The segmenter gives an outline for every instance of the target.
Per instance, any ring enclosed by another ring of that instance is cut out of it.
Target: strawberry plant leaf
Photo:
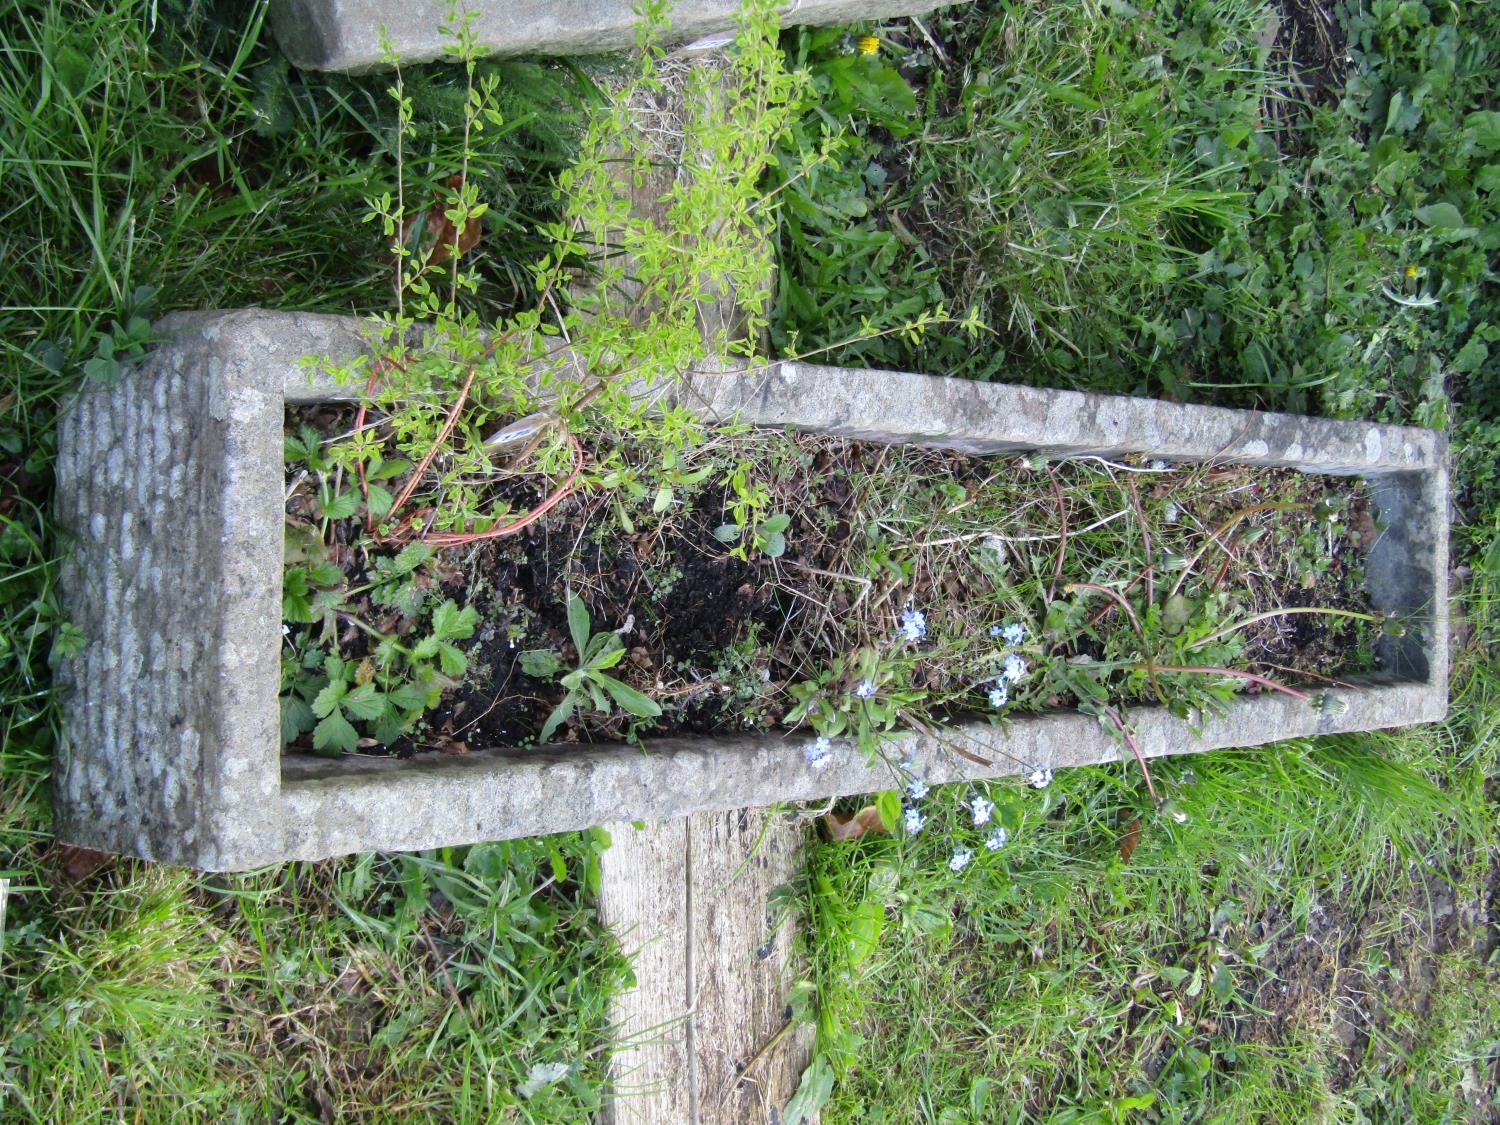
[[[346,491],[329,501],[324,497],[320,497],[324,517],[331,520],[339,520],[348,518],[354,514],[358,507],[359,498],[354,491]]]
[[[349,714],[358,719],[370,721],[380,717],[386,706],[383,693],[372,682],[361,685],[345,695],[341,701],[343,707]]]
[[[358,738],[355,730],[339,711],[334,710],[318,723],[313,733],[314,749],[328,756],[337,756],[341,753],[352,752],[357,746]]]
[[[438,655],[440,668],[445,675],[459,677],[463,675],[467,667],[467,656],[460,650],[448,643],[444,642],[439,645]]]
[[[319,717],[325,717],[335,712],[338,704],[344,697],[347,691],[347,683],[341,678],[331,680],[318,694],[312,704],[312,711]]]

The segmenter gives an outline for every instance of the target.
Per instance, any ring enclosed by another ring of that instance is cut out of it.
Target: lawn
[[[1133,769],[1072,770],[1045,788],[986,787],[1005,843],[950,871],[955,845],[982,840],[967,787],[923,796],[923,830],[836,843],[811,835],[806,878],[784,900],[806,916],[819,1051],[803,1097],[830,1121],[1487,1119],[1500,1078],[1500,983],[1495,962],[1497,681],[1489,658],[1500,579],[1500,314],[1494,274],[1500,123],[1489,76],[1500,61],[1500,16],[1486,4],[1375,0],[1326,13],[1303,2],[983,3],[911,22],[783,35],[788,62],[809,72],[808,98],[773,155],[780,267],[768,337],[779,353],[988,379],[1447,427],[1455,449],[1455,667],[1453,716],[1434,727],[1166,761],[1153,769],[1168,806],[1153,805]],[[115,376],[149,344],[149,319],[171,309],[249,305],[366,314],[392,309],[391,267],[368,201],[396,188],[401,125],[383,77],[300,75],[278,57],[255,3],[19,1],[0,16],[0,475],[0,871],[1,1105],[20,1120],[174,1117],[581,1121],[600,1104],[609,1000],[629,971],[595,913],[600,832],[207,876],[61,849],[50,837],[46,789],[59,733],[50,666],[80,642],[55,593],[64,540],[48,518],[55,416],[68,390]],[[485,204],[475,307],[489,321],[534,306],[557,177],[572,161],[609,69],[536,60],[479,65],[495,82],[504,124],[465,142],[462,68],[438,65],[403,72],[412,108],[405,169],[424,200],[463,158]]]
[[[820,1071],[806,1083],[810,1096],[832,1086],[823,1121],[1218,1120],[1490,1120],[1500,1071],[1500,1010],[1496,1003],[1495,673],[1489,651],[1496,586],[1495,391],[1497,115],[1487,77],[1500,49],[1500,23],[1484,5],[1344,4],[1334,20],[1301,3],[1062,4],[987,3],[860,31],[880,42],[809,29],[788,34],[794,56],[812,69],[819,98],[785,149],[789,157],[834,143],[836,156],[805,176],[784,175],[778,344],[791,352],[830,347],[841,361],[1056,386],[1450,427],[1457,463],[1455,670],[1452,717],[1442,726],[1168,760],[1155,766],[1156,806],[1132,765],[1073,770],[1040,793],[1016,786],[949,787],[904,800],[921,831],[815,844],[803,892],[818,971]],[[935,306],[978,311],[990,330],[982,347],[941,325],[922,334],[868,334]]]

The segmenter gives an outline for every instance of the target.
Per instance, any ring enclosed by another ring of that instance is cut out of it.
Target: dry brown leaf
[[[440,265],[450,257],[456,238],[459,257],[466,254],[479,242],[482,232],[482,220],[478,218],[468,220],[461,235],[457,234],[455,226],[444,214],[449,208],[446,194],[438,190],[431,205],[425,210],[406,216],[401,225],[401,246],[411,247],[413,232],[419,220],[424,222],[423,236],[417,250],[418,254],[428,252],[427,265]],[[455,191],[463,186],[463,176],[453,175],[446,182],[446,187]]]
[[[60,866],[65,877],[72,881],[80,881],[95,873],[115,858],[113,854],[92,849],[70,845],[60,845],[58,851]]]
[[[1124,826],[1124,830],[1119,842],[1119,851],[1122,861],[1128,863],[1131,859],[1140,839],[1142,828],[1141,821],[1137,818],[1133,818]]]
[[[841,842],[857,839],[866,834],[889,834],[875,805],[871,804],[864,807],[852,814],[830,812],[823,817],[830,841]]]

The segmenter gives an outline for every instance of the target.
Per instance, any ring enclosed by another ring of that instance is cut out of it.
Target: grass
[[[836,357],[973,375],[1456,426],[1468,638],[1449,723],[1422,731],[1162,762],[1158,774],[1187,820],[1151,815],[1124,769],[1075,770],[1039,793],[990,789],[1011,840],[952,874],[944,833],[966,792],[933,793],[925,834],[814,848],[808,874],[823,1060],[838,1073],[827,1120],[1460,1118],[1481,1115],[1497,1054],[1493,955],[1462,912],[1493,890],[1496,678],[1482,655],[1495,639],[1500,411],[1493,249],[1496,140],[1489,77],[1500,32],[1489,5],[1383,0],[1340,10],[1351,63],[1329,96],[1289,92],[1261,5],[1242,0],[1174,5],[985,3],[886,34],[882,54],[843,54],[844,32],[797,32],[787,46],[812,67],[821,99],[784,157],[787,243],[775,334],[784,347],[827,345],[937,305],[979,306],[994,333],[984,348],[935,324],[919,342],[885,334]],[[45,789],[57,738],[48,660],[76,643],[54,596],[59,542],[47,514],[53,424],[61,395],[136,355],[155,312],[246,303],[358,313],[388,306],[390,272],[363,212],[395,168],[384,80],[297,75],[275,58],[255,4],[21,2],[0,15],[0,267],[22,299],[0,310],[0,558],[0,876],[9,880],[1,955],[0,1100],[18,1119],[196,1116],[581,1120],[598,1104],[606,1001],[627,972],[591,910],[598,837],[584,834],[414,856],[363,857],[220,879],[60,853],[48,836]],[[475,168],[491,206],[479,260],[487,311],[531,303],[528,233],[552,215],[548,174],[568,159],[572,110],[594,97],[586,75],[539,64],[495,64],[514,105]],[[440,67],[407,75],[420,123],[416,172],[439,184],[452,171],[454,74]],[[806,176],[793,159],[848,129],[855,138]],[[546,1062],[569,1067],[550,1085],[527,1081]]]
[[[882,327],[918,306],[977,307],[993,332],[984,348],[939,327],[913,345],[898,336],[834,349],[832,356],[973,377],[1432,423],[1444,418],[1443,359],[1457,376],[1445,393],[1478,391],[1493,385],[1493,277],[1485,263],[1494,239],[1492,112],[1481,80],[1494,50],[1485,6],[1347,4],[1335,31],[1353,47],[1345,97],[1339,98],[1343,51],[1332,52],[1330,88],[1316,94],[1289,78],[1284,46],[1266,47],[1272,8],[1258,0],[1199,0],[1179,5],[982,3],[949,10],[922,24],[885,28],[881,55],[852,59],[839,38],[798,31],[787,49],[819,75],[822,100],[782,155],[817,149],[833,136],[843,155],[791,187],[783,223],[780,347],[836,345],[866,322]]]
[[[966,790],[938,789],[928,805],[929,828],[914,839],[872,838],[814,849],[809,884],[822,1001],[821,1043],[845,1069],[826,1119],[944,1120],[944,1110],[964,1111],[976,1083],[988,1082],[998,1105],[1024,1105],[1029,1116],[1086,1119],[1135,1104],[1149,1119],[1319,1119],[1360,1110],[1395,1120],[1473,1119],[1474,1103],[1462,1093],[1492,1083],[1499,1029],[1493,1004],[1466,1000],[1495,993],[1485,927],[1432,914],[1434,900],[1470,912],[1494,894],[1493,744],[1467,741],[1475,692],[1494,698],[1490,669],[1471,665],[1459,676],[1459,711],[1449,729],[1282,744],[1274,756],[1256,752],[1215,753],[1157,763],[1158,783],[1188,818],[1182,823],[1140,808],[1135,780],[1119,767],[1069,771],[1043,796],[997,786],[988,789],[1011,841],[955,876],[946,867],[955,840],[967,837]],[[924,1081],[893,1085],[884,1076],[914,1072]],[[1459,738],[1475,751],[1455,756]]]
[[[154,1118],[183,1114],[228,1119],[445,1116],[454,1119],[576,1120],[599,1106],[608,997],[624,973],[624,962],[592,919],[588,896],[601,837],[584,836],[489,845],[423,856],[362,857],[209,880],[164,867],[119,867],[70,887],[31,888],[13,900],[6,952],[15,987],[7,998],[0,1052],[0,1087],[9,1113],[26,1120],[85,1120],[128,1113]],[[561,1063],[566,1075],[529,1095],[522,1093],[534,1067]]]
[[[73,4],[24,0],[0,14],[0,266],[8,280],[0,316],[0,868],[4,900],[0,966],[0,1115],[19,1120],[209,1117],[228,1120],[411,1119],[579,1121],[599,1104],[608,999],[628,970],[593,911],[598,837],[588,833],[411,856],[364,856],[219,878],[66,852],[50,840],[46,792],[59,724],[49,660],[79,642],[56,601],[57,560],[66,546],[48,519],[53,429],[63,395],[88,381],[112,378],[149,340],[148,318],[171,309],[252,305],[363,313],[389,307],[392,291],[377,229],[362,222],[367,196],[392,179],[395,123],[383,79],[304,75],[290,70],[269,42],[262,3]],[[568,162],[592,84],[580,70],[534,62],[481,64],[500,78],[505,120],[471,162],[490,208],[479,254],[481,307],[501,311],[530,298],[533,231],[552,214],[551,172]],[[449,124],[464,83],[450,66],[407,73],[418,133],[411,174],[437,181],[448,175],[459,141]],[[564,1064],[560,1077],[528,1083],[541,1064]]]
[[[823,1121],[998,1121],[1483,1120],[1492,1115],[1500,1032],[1492,932],[1481,914],[1495,894],[1497,679],[1489,656],[1500,562],[1494,322],[1494,101],[1488,82],[1500,29],[1485,5],[1342,4],[1335,25],[1309,27],[1302,4],[1277,10],[1302,36],[1291,58],[1266,3],[981,4],[879,29],[881,54],[859,58],[837,34],[789,32],[786,49],[821,74],[823,100],[800,125],[795,150],[838,149],[806,182],[787,182],[779,298],[787,350],[834,344],[911,306],[978,307],[992,334],[978,348],[941,327],[834,348],[837,360],[1022,382],[1453,426],[1460,516],[1453,543],[1465,580],[1450,720],[1433,727],[1167,760],[1152,768],[1170,807],[1153,811],[1125,766],[1072,770],[1040,794],[1004,785],[984,789],[1009,837],[998,851],[982,848],[967,786],[928,794],[920,834],[815,844],[803,889],[817,978],[820,1059],[836,1076]],[[1326,73],[1303,73],[1323,37]],[[949,869],[956,845],[975,856],[960,873]]]

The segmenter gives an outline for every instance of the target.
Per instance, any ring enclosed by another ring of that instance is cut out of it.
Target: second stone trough
[[[364,325],[350,319],[254,310],[171,316],[159,328],[164,341],[139,368],[75,401],[60,424],[57,517],[77,538],[63,578],[67,607],[88,645],[58,672],[68,692],[64,749],[56,774],[57,835],[67,843],[219,871],[372,850],[417,849],[875,791],[893,786],[893,771],[843,743],[826,769],[808,768],[801,734],[651,740],[643,751],[627,746],[490,747],[461,756],[315,758],[282,755],[278,722],[283,534],[283,424],[285,404],[327,397],[298,362],[307,354],[348,357],[364,347]],[[975,452],[1038,451],[1050,456],[1138,453],[1184,462],[1216,461],[1366,476],[1382,535],[1366,562],[1376,608],[1414,621],[1405,636],[1380,642],[1381,672],[1333,689],[1338,706],[1318,708],[1281,696],[1245,697],[1195,730],[1162,710],[1133,709],[1140,747],[1147,757],[1265,743],[1289,737],[1397,726],[1442,718],[1446,709],[1447,484],[1444,437],[1432,431],[967,382],[931,376],[778,363],[753,372],[692,376],[681,399],[713,418]],[[1034,764],[1056,768],[1120,760],[1128,751],[1090,716],[1060,712],[964,726],[952,734],[988,765],[952,754],[926,735],[907,733],[890,747],[893,759],[914,751],[937,782],[1013,775]]]

